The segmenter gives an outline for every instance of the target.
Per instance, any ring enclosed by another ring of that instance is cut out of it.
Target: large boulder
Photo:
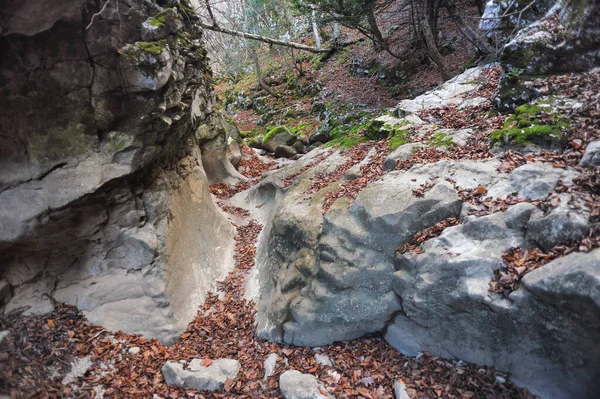
[[[316,190],[311,185],[331,172],[338,171],[348,159],[343,151],[334,153],[321,162],[314,161],[322,151],[309,154],[291,167],[275,171],[255,187],[233,198],[234,203],[249,205],[266,226],[258,243],[257,270],[252,286],[258,306],[257,333],[261,338],[298,345],[318,346],[375,333],[383,333],[388,341],[402,351],[414,355],[423,351],[489,365],[512,373],[513,379],[542,395],[588,397],[593,387],[593,371],[598,361],[591,356],[598,320],[566,312],[562,304],[558,307],[539,295],[533,296],[525,284],[505,299],[502,295],[488,291],[495,272],[503,266],[502,253],[510,248],[545,248],[578,238],[586,231],[588,214],[575,215],[559,206],[543,216],[532,203],[525,202],[512,206],[507,211],[481,217],[467,215],[479,207],[460,200],[459,189],[486,189],[488,195],[499,200],[515,195],[527,202],[547,198],[559,182],[569,184],[578,174],[575,170],[558,168],[546,163],[528,163],[507,174],[497,173],[500,161],[441,161],[431,164],[416,165],[407,171],[392,171],[366,186],[351,204],[346,198],[338,198],[327,211],[323,211],[323,201],[350,181],[359,178],[361,165],[368,165],[372,151],[333,181]],[[576,276],[566,281],[563,290],[582,291],[574,307],[586,314],[595,314],[595,251],[578,259],[584,259],[581,286],[571,288]],[[449,218],[459,219],[462,224],[446,229],[440,237],[427,240],[423,246],[424,253],[404,249],[420,231]],[[539,230],[557,232],[544,240],[534,233]],[[527,338],[528,326],[532,326],[531,339]],[[550,264],[530,274],[541,272]]]
[[[537,15],[539,19],[525,26],[503,47],[500,59],[506,71],[499,85],[497,104],[501,111],[513,110],[517,106],[528,102],[546,93],[531,87],[530,83],[541,75],[587,71],[600,65],[600,28],[598,22],[600,18],[600,4],[594,0],[571,1],[567,0],[558,0],[551,3],[545,1],[535,3],[543,6],[538,11],[549,9],[546,13],[535,12],[535,8],[527,10],[530,15]],[[548,9],[549,4],[553,5]]]
[[[170,343],[185,329],[207,292],[232,268],[233,229],[211,198],[195,131],[213,115],[215,100],[201,32],[192,23],[195,17],[187,11],[184,19],[175,8],[165,13],[182,22],[158,40],[146,41],[140,36],[145,22],[165,12],[158,4],[141,0],[122,0],[110,3],[87,0],[66,0],[42,2],[26,0],[4,2],[0,7],[2,18],[0,33],[0,79],[3,88],[0,104],[0,279],[9,283],[12,296],[4,312],[28,305],[28,314],[40,314],[53,309],[43,293],[81,308],[91,322]]]
[[[276,151],[277,147],[286,145],[290,146],[297,140],[295,136],[284,126],[279,126],[270,130],[264,137],[262,141],[262,148],[269,152],[273,153]]]
[[[404,353],[411,355],[426,351],[434,355],[459,358],[466,361],[490,365],[511,373],[511,379],[526,386],[539,396],[551,398],[592,398],[599,388],[597,371],[600,363],[597,356],[600,319],[598,289],[600,282],[600,249],[584,254],[575,253],[550,263],[526,275],[523,280],[523,287],[515,291],[506,299],[487,290],[495,271],[502,266],[501,253],[511,247],[527,247],[525,223],[532,211],[521,205],[518,210],[467,220],[463,225],[446,229],[439,238],[428,241],[423,247],[424,254],[407,253],[397,256],[393,285],[395,292],[402,298],[402,309],[387,330],[385,339]]]

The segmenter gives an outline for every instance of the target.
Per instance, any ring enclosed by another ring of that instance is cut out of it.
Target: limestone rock
[[[297,152],[294,147],[293,147],[286,145],[280,145],[275,148],[274,156],[277,158],[291,158],[297,154]]]
[[[585,152],[578,166],[584,167],[589,166],[600,166],[600,140],[594,141],[588,144],[586,148]]]
[[[274,153],[277,147],[285,145],[292,145],[296,141],[296,137],[290,133],[288,129],[284,126],[280,126],[270,130],[265,136],[262,142],[262,147],[269,152]]]
[[[323,385],[319,383],[315,377],[309,374],[303,374],[296,370],[289,370],[281,374],[279,383],[281,392],[286,399],[329,399],[333,397],[327,393],[327,392]]]
[[[62,379],[61,383],[66,386],[75,382],[81,377],[83,377],[92,366],[92,362],[91,355],[83,358],[76,358],[71,364],[71,369],[67,375]]]
[[[5,280],[0,280],[0,305],[7,303],[11,296],[11,289],[9,283]]]
[[[333,363],[329,356],[321,354],[315,354],[314,358],[318,365],[319,364],[325,366],[333,366]]]
[[[194,316],[206,293],[232,268],[233,228],[212,201],[201,154],[193,133],[212,116],[216,101],[209,77],[210,71],[199,32],[174,8],[166,13],[176,13],[181,25],[177,29],[190,40],[171,40],[139,41],[143,22],[164,11],[156,2],[128,0],[126,5],[109,2],[101,15],[90,24],[91,15],[100,11],[105,2],[61,1],[11,1],[0,4],[2,52],[0,68],[9,78],[0,98],[0,214],[0,279],[9,283],[12,298],[2,311],[26,306],[25,315],[43,314],[54,309],[43,293],[79,307],[89,320],[110,329],[136,333],[168,343],[174,342]],[[228,141],[217,149],[225,154]],[[232,148],[231,161],[237,156]]]
[[[414,152],[426,147],[426,145],[419,143],[408,143],[403,145],[402,145],[397,148],[389,154],[384,163],[384,170],[388,171],[396,168],[397,162],[405,161],[411,158]]]
[[[163,365],[162,370],[166,383],[187,389],[193,389],[201,391],[214,391],[223,389],[227,379],[234,380],[237,376],[240,370],[241,366],[237,360],[229,359],[218,359],[212,360],[194,359],[189,362],[182,362],[168,361]],[[208,364],[207,366],[202,364]]]
[[[167,8],[156,15],[148,19],[142,24],[141,35],[142,40],[148,42],[160,40],[165,38],[170,34],[177,34],[182,27],[182,23],[177,14],[172,8]]]
[[[272,375],[275,369],[276,365],[277,362],[279,358],[277,354],[276,353],[272,353],[265,359],[264,364],[265,373],[264,378],[265,380]]]
[[[323,143],[327,143],[330,139],[330,134],[329,130],[323,129],[319,129],[309,137],[309,144],[313,144],[318,142]]]
[[[573,211],[564,206],[553,209],[546,217],[543,212],[539,211],[533,213],[527,225],[527,239],[535,243],[546,252],[556,246],[562,244],[566,244],[578,241],[586,236],[590,228],[588,220],[588,214],[580,211]]]
[[[399,104],[396,110],[401,117],[408,116],[406,115],[427,109],[438,108],[454,105],[460,108],[463,107],[477,105],[486,100],[483,98],[469,98],[468,94],[475,90],[478,85],[476,82],[482,71],[483,67],[475,67],[468,70],[444,83],[440,88],[422,95],[410,100],[402,100]]]
[[[560,398],[581,397],[592,397],[597,385],[593,370],[598,368],[598,359],[590,354],[599,337],[600,314],[598,310],[596,286],[598,282],[598,250],[585,254],[573,254],[554,261],[526,275],[522,287],[510,294],[508,300],[487,291],[494,271],[502,266],[501,253],[511,247],[526,247],[527,243],[523,220],[530,211],[522,207],[519,211],[494,214],[478,218],[470,217],[462,225],[448,228],[437,238],[427,241],[423,246],[424,254],[407,253],[397,256],[393,285],[395,291],[402,299],[403,312],[398,314],[387,330],[386,340],[404,353],[412,355],[425,351],[438,356],[457,357],[466,361],[489,365],[511,373],[513,381],[526,386],[539,396]],[[491,347],[500,347],[503,351],[489,351]]]
[[[403,383],[399,380],[395,380],[393,388],[394,388],[394,395],[395,399],[411,399],[411,397],[407,392],[405,384]]]

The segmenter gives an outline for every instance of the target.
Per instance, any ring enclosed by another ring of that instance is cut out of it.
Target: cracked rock
[[[213,391],[219,390],[223,388],[227,379],[234,380],[237,376],[241,367],[239,361],[232,359],[217,359],[213,360],[203,359],[193,359],[190,363],[169,361],[163,365],[162,370],[165,380],[167,384],[189,389]]]

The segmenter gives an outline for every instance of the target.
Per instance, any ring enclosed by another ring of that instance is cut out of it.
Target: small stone
[[[500,376],[496,376],[495,378],[497,383],[498,382],[500,384],[504,384],[506,383],[506,379],[504,377]]]
[[[178,362],[168,361],[163,365],[162,370],[165,380],[168,385],[175,385],[187,389],[214,391],[223,389],[227,379],[234,380],[237,376],[241,367],[239,361],[232,359],[217,359],[213,360],[203,359],[193,359],[188,365],[187,369],[184,369],[184,365]]]
[[[412,399],[406,390],[406,387],[404,383],[403,383],[399,380],[395,380],[394,385],[394,395],[396,399]]]
[[[586,148],[585,152],[580,162],[579,166],[583,167],[592,165],[593,166],[600,166],[600,140],[597,141],[594,141],[588,144]]]
[[[10,331],[8,330],[3,330],[5,331],[0,331],[0,344],[10,333]]]
[[[331,360],[328,355],[315,354],[314,358],[317,363],[324,366],[333,366],[333,362]]]
[[[91,358],[92,357],[88,356],[84,358],[78,358],[74,360],[71,364],[71,369],[69,373],[63,378],[62,383],[65,386],[75,382],[81,377],[83,377],[87,371],[91,368],[92,364]]]
[[[140,348],[138,347],[132,347],[128,349],[128,353],[132,355],[136,355],[140,352]]]
[[[264,362],[265,374],[264,378],[265,380],[272,375],[275,369],[277,361],[279,358],[277,354],[273,353],[271,353],[265,360]]]
[[[325,389],[315,377],[309,374],[303,374],[296,370],[289,370],[280,375],[280,389],[283,395],[287,399],[328,399],[332,398]]]

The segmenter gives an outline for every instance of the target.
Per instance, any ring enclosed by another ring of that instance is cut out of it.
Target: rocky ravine
[[[216,111],[204,50],[187,1],[122,0],[101,10],[102,1],[56,0],[41,8],[35,1],[11,1],[2,10],[0,128],[0,293],[9,322],[0,342],[17,355],[0,359],[15,368],[37,357],[52,364],[61,351],[85,356],[77,390],[65,378],[60,381],[43,368],[14,383],[28,391],[57,387],[64,395],[82,391],[91,395],[138,397],[151,393],[171,398],[195,393],[165,384],[165,377],[179,385],[180,359],[196,369],[209,368],[213,360],[236,357],[217,386],[228,396],[278,397],[296,392],[296,382],[305,380],[321,395],[319,382],[285,371],[293,367],[315,375],[337,396],[389,398],[393,380],[399,377],[426,396],[473,397],[475,390],[527,397],[497,372],[464,364],[462,360],[496,367],[543,398],[592,398],[598,390],[600,324],[597,167],[599,162],[597,95],[598,70],[570,77],[516,79],[527,90],[528,98],[510,96],[515,90],[500,91],[500,101],[509,107],[530,102],[513,117],[488,115],[499,68],[474,68],[445,83],[440,89],[400,104],[393,114],[380,117],[382,128],[409,141],[390,152],[388,140],[364,143],[348,150],[318,149],[286,167],[270,172],[254,187],[234,169],[241,157],[237,131]],[[515,124],[562,124],[562,114],[572,116],[572,136],[567,146],[555,128],[539,146],[509,141]],[[550,43],[545,35],[529,29],[507,51],[505,63],[516,48],[542,52]],[[584,56],[583,70],[598,63],[593,28],[571,50]],[[319,348],[336,361],[317,360],[310,348],[292,348],[274,343],[319,346],[371,335],[381,337],[413,359],[396,352],[377,337]],[[208,185],[217,193],[239,193],[223,205],[235,221],[237,233],[214,203]],[[561,1],[537,27],[570,22]],[[96,327],[69,306],[52,307],[51,298],[77,306]],[[595,15],[586,2],[579,15],[585,26]],[[265,377],[267,356],[278,354],[270,368],[279,381]],[[515,85],[514,77],[504,76],[501,90]],[[503,128],[492,149],[490,131]],[[223,279],[220,295],[206,295]],[[533,57],[529,60],[553,65],[553,60]],[[456,359],[453,363],[421,353]],[[16,380],[12,367],[3,377]]]
[[[388,342],[405,354],[416,355],[422,352],[489,365],[511,373],[511,378],[544,398],[592,398],[599,389],[600,257],[596,216],[590,217],[596,198],[587,201],[570,190],[583,169],[552,161],[551,152],[527,145],[532,156],[507,168],[512,152],[493,154],[478,131],[489,125],[469,122],[474,128],[439,128],[447,122],[436,117],[448,112],[455,116],[485,112],[486,102],[469,93],[481,92],[476,83],[482,76],[482,68],[467,71],[435,91],[399,104],[400,115],[418,111],[425,121],[413,114],[406,118],[383,117],[387,125],[401,126],[417,142],[403,145],[385,158],[381,144],[366,143],[347,151],[316,150],[289,168],[273,172],[255,187],[233,198],[233,204],[247,204],[266,226],[258,247],[254,285],[258,285],[258,337],[303,346],[319,346],[372,334],[383,334]],[[517,289],[502,292],[492,288],[505,280],[503,255],[513,247],[541,254],[547,264],[523,276]],[[446,150],[427,147],[427,141],[440,130],[454,143]],[[586,107],[576,100],[556,97],[549,109],[565,104],[576,113]],[[577,242],[584,251],[553,260],[551,254]],[[594,158],[596,143],[591,143],[584,159]],[[441,225],[438,232],[428,236],[421,233]]]
[[[30,304],[27,314],[43,313],[52,308],[46,295],[81,308],[90,320],[112,329],[156,337],[167,344],[174,341],[192,318],[209,289],[233,267],[233,229],[209,196],[208,185],[210,179],[242,180],[229,161],[239,162],[238,131],[217,113],[201,32],[193,27],[193,15],[186,8],[187,2],[170,2],[179,9],[140,0],[122,0],[99,11],[104,2],[91,0],[54,0],[41,7],[38,1],[9,1],[0,7],[0,80],[2,88],[0,103],[0,275],[13,293],[5,312]]]

